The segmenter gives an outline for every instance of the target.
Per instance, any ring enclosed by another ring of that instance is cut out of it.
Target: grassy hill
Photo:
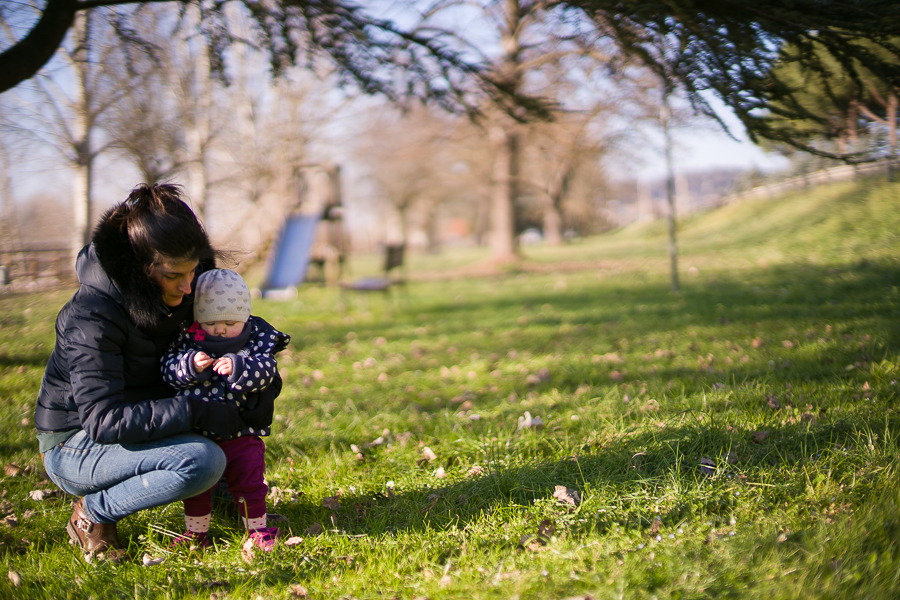
[[[0,525],[0,560],[17,577],[0,580],[0,598],[703,598],[891,598],[900,586],[898,355],[900,349],[897,221],[900,185],[870,181],[819,188],[770,200],[746,201],[693,217],[680,225],[682,292],[670,293],[665,223],[654,223],[559,247],[527,246],[523,264],[495,271],[479,248],[409,257],[410,283],[392,297],[342,297],[337,289],[306,286],[292,302],[256,301],[254,311],[293,336],[292,346],[278,357],[285,383],[268,449],[270,509],[288,516],[294,540],[269,556],[242,557],[243,531],[221,511],[214,515],[215,550],[201,553],[170,549],[171,534],[182,528],[181,506],[172,505],[134,515],[119,525],[133,561],[120,566],[87,564],[64,542],[71,498],[34,499],[28,492],[54,487],[42,478],[30,416],[53,337],[53,317],[72,290],[40,296],[0,297],[0,460],[14,465],[0,482],[4,515],[13,515],[17,524]],[[375,271],[377,257],[359,256],[351,265],[353,275]]]

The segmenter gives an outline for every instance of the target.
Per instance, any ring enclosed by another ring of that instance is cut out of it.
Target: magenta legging
[[[268,489],[264,482],[265,462],[265,443],[257,436],[243,436],[218,444],[226,456],[224,478],[229,492],[238,504],[241,516],[249,518],[259,518],[266,514],[266,497]],[[216,486],[204,492],[183,501],[185,515],[195,517],[210,514],[212,506],[212,493]]]

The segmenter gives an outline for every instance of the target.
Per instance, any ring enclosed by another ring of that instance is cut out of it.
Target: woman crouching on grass
[[[117,560],[125,554],[117,533],[117,521],[138,511],[189,498],[214,486],[225,471],[225,456],[215,442],[191,431],[204,430],[225,441],[251,424],[251,415],[239,415],[235,403],[213,402],[202,396],[177,396],[163,381],[159,365],[166,348],[176,337],[183,322],[193,319],[193,287],[197,274],[214,267],[215,253],[203,228],[174,185],[158,184],[137,186],[125,201],[109,210],[94,231],[92,242],[79,253],[76,269],[81,286],[57,317],[55,346],[49,360],[38,397],[35,418],[41,455],[46,471],[57,486],[78,498],[66,527],[70,540],[89,554]],[[266,393],[279,394],[282,382],[277,377]]]

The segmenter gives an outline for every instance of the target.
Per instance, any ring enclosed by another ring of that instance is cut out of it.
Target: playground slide
[[[288,219],[276,244],[275,253],[263,291],[264,296],[268,292],[291,289],[303,282],[307,273],[310,257],[310,252],[315,238],[316,228],[320,219],[320,215],[295,215]]]

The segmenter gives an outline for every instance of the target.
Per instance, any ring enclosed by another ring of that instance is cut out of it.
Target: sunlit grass
[[[898,279],[894,230],[898,188],[865,183],[724,209],[686,222],[682,235],[682,292],[670,293],[664,230],[656,225],[578,242],[560,249],[528,246],[524,267],[489,278],[466,277],[462,269],[485,259],[483,249],[447,256],[410,256],[408,285],[386,298],[375,295],[349,303],[337,289],[308,286],[292,302],[256,301],[254,311],[294,337],[278,361],[286,383],[267,455],[271,510],[285,515],[299,543],[245,562],[238,524],[217,511],[213,526],[217,549],[201,554],[170,550],[168,535],[182,527],[180,504],[140,513],[121,522],[132,561],[119,566],[86,564],[68,544],[64,527],[72,498],[31,499],[29,491],[54,487],[41,474],[31,417],[42,371],[53,341],[53,318],[71,292],[0,298],[0,454],[26,471],[0,482],[4,511],[15,515],[18,526],[1,525],[3,563],[22,583],[0,577],[0,598],[292,598],[304,593],[313,598],[566,598],[583,594],[598,598],[888,598],[898,587],[898,462]],[[553,497],[558,485],[581,497],[575,507]],[[350,265],[353,275],[377,266],[377,256]],[[527,413],[543,427],[519,429]],[[318,537],[305,532],[316,522],[326,531]],[[338,496],[338,509],[326,508],[322,500]],[[143,555],[165,561],[142,567]],[[441,271],[455,278],[430,280]]]

